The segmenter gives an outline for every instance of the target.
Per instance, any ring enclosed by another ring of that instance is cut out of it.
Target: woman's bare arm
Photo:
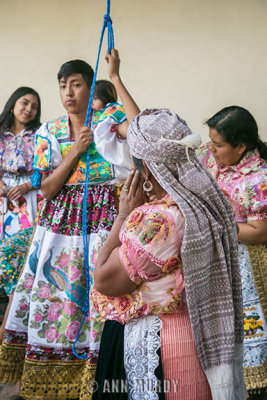
[[[136,287],[135,283],[131,281],[127,272],[120,260],[118,250],[121,244],[119,237],[119,232],[124,221],[128,216],[132,210],[139,206],[147,201],[142,189],[143,179],[139,171],[136,171],[130,175],[125,184],[125,187],[130,191],[122,191],[120,201],[119,214],[114,224],[110,233],[101,250],[95,266],[94,279],[95,285],[97,290],[102,293],[109,296],[120,296],[133,291]]]
[[[105,58],[108,64],[108,68],[109,76],[116,89],[117,92],[124,107],[127,119],[128,125],[133,118],[140,113],[140,109],[135,102],[124,85],[120,77],[119,71],[120,63],[119,53],[116,49],[112,49],[111,54],[107,53]]]
[[[252,221],[248,223],[238,223],[239,231],[238,235],[238,239],[240,243],[249,244],[267,244],[267,221]]]

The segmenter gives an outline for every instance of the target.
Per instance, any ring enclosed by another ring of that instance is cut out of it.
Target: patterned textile
[[[19,133],[15,135],[11,132],[5,132],[0,140],[0,176],[2,177],[8,174],[13,177],[17,176],[26,175],[28,176],[32,171],[32,163],[34,151],[34,131],[24,130]]]
[[[45,399],[75,399],[79,396],[86,360],[77,359],[72,351],[72,346],[78,332],[83,315],[82,311],[85,301],[86,290],[83,249],[82,226],[82,205],[84,189],[84,170],[80,160],[60,192],[51,200],[46,200],[43,205],[26,262],[15,292],[6,327],[6,338],[0,354],[0,379],[10,382],[21,379],[21,394],[26,398]],[[87,228],[89,251],[89,263],[93,270],[98,252],[107,236],[117,215],[117,203],[116,188],[110,184],[110,179],[106,172],[106,166],[104,158],[99,171],[103,185],[89,184],[87,199]],[[59,164],[66,153],[66,145],[72,145],[67,117],[63,117],[42,126],[36,136],[36,148],[34,168],[50,172]],[[92,306],[81,330],[75,351],[81,355],[89,351],[88,364],[94,370],[98,354],[102,323],[92,318],[95,312]],[[21,360],[19,368],[13,366],[15,360],[11,358],[17,353]],[[98,121],[94,117],[93,124]],[[14,373],[7,373],[8,369]]]
[[[266,324],[267,304],[265,297],[267,276],[266,275],[267,267],[266,262],[267,248],[263,245],[253,245],[247,246],[243,244],[239,244],[239,261],[242,283],[243,305],[244,333],[244,368],[245,381],[247,389],[260,389],[267,386],[267,328]],[[234,210],[236,222],[246,223],[252,221],[262,221],[267,220],[267,164],[265,160],[261,159],[258,150],[248,152],[241,160],[239,164],[222,168],[218,165],[207,145],[201,147],[198,153],[199,158],[203,164],[211,173],[217,181]]]
[[[33,231],[33,227],[27,229],[12,236],[12,237],[2,241],[0,244],[0,285],[5,291],[9,297],[15,287],[23,265],[24,265],[25,258],[28,250],[30,241]]]
[[[160,338],[159,333],[161,326],[161,321],[159,317],[155,316],[150,316],[137,320],[133,320],[126,324],[124,332],[124,364],[129,387],[129,398],[132,400],[146,400],[144,399],[158,400],[157,387],[157,381],[155,371],[159,363],[159,357],[157,353],[160,347]],[[139,388],[138,381],[141,383]],[[139,352],[135,350],[139,348]]]
[[[164,379],[168,382],[167,389],[165,395],[165,400],[211,400],[212,398],[209,385],[199,361],[197,353],[191,325],[189,315],[186,310],[175,315],[169,315],[165,314],[161,318],[162,327],[160,332],[161,344],[161,352],[164,375]]]
[[[173,313],[180,309],[183,302],[184,285],[180,255],[180,251],[184,229],[184,220],[177,206],[168,195],[161,200],[149,203],[135,209],[126,220],[120,232],[120,239],[122,244],[119,250],[120,259],[127,271],[131,280],[138,284],[138,288],[130,294],[119,297],[111,297],[102,295],[94,289],[92,293],[92,300],[101,320],[115,320],[124,324],[131,319],[153,314],[158,315],[165,313]]]
[[[255,150],[248,152],[242,159],[239,164],[222,168],[218,165],[209,149],[209,145],[203,145],[198,152],[198,156],[202,163],[211,173],[218,183],[220,187],[229,201],[233,208],[236,222],[244,223],[251,221],[267,219],[267,162],[260,158],[259,152]]]
[[[70,133],[68,127],[68,116],[66,115],[41,127],[36,136],[36,150],[34,158],[33,167],[41,172],[50,171],[52,166],[52,152],[57,149],[57,157],[59,161],[61,154],[63,159],[68,153],[75,141],[70,137]],[[89,147],[90,167],[89,180],[97,183],[109,180],[113,178],[113,174],[112,165],[105,161],[96,150],[94,141]],[[85,178],[86,164],[86,152],[81,155],[81,157],[77,164],[70,173],[66,183],[71,184],[76,184],[83,183]],[[60,126],[62,130],[58,130]]]
[[[118,120],[121,124],[126,118],[122,106],[117,103],[109,103],[100,116],[99,121],[94,132],[94,143],[99,154],[107,161],[113,164],[114,172],[117,179],[124,180],[127,176],[129,168],[131,168],[132,162],[129,152],[127,141],[119,135],[117,127]],[[113,163],[115,159],[117,163]]]
[[[127,142],[118,138],[116,134],[117,130],[116,126],[120,123],[124,122],[125,116],[120,105],[114,105],[104,110],[104,113],[96,112],[92,119],[92,129],[94,129],[94,140],[89,147],[89,177],[91,184],[107,183],[112,184],[116,183],[120,180],[126,180],[131,164]],[[33,168],[41,173],[50,171],[56,168],[72,147],[75,141],[70,137],[69,124],[69,117],[66,115],[55,120],[43,125],[36,134],[36,149],[33,164]],[[84,182],[85,177],[87,152],[81,155],[80,159],[69,175],[66,184],[79,184]],[[98,117],[101,119],[100,130],[97,125]],[[99,133],[99,129],[101,136],[98,141]]]
[[[29,239],[37,212],[41,207],[43,199],[37,190],[33,190],[23,196],[17,201],[11,201],[5,197],[0,197],[0,284],[9,296],[14,289],[24,261],[25,256],[29,246]],[[15,135],[11,132],[5,132],[0,139],[0,179],[10,188],[30,181],[32,173],[32,163],[34,151],[34,142],[35,132],[24,130]]]
[[[235,224],[231,208],[216,183],[196,158],[192,149],[180,144],[179,140],[192,134],[184,121],[171,111],[166,109],[159,110],[146,110],[133,119],[129,127],[127,138],[132,155],[145,161],[150,171],[160,184],[177,204],[185,218],[185,231],[181,251],[187,304],[196,344],[198,354],[202,367],[213,375],[218,366],[223,371],[226,367],[230,371],[226,385],[233,386],[238,389],[235,399],[244,399],[242,363],[237,357],[238,363],[234,366],[235,353],[240,351],[243,341],[242,318],[242,300],[240,274],[238,266],[237,239]],[[220,318],[222,308],[224,312],[224,319]],[[207,298],[209,303],[213,307],[207,307]]]
[[[244,372],[247,389],[265,388],[267,385],[267,328],[261,305],[259,300],[253,275],[248,251],[244,244],[239,244],[239,259],[242,279],[243,297],[244,338]]]
[[[25,131],[25,130],[14,136],[11,132],[4,133],[0,140],[0,178],[10,189],[15,186],[25,183],[31,180],[32,168],[32,163],[34,151],[34,139],[35,133],[32,131]],[[17,233],[33,226],[34,221],[37,211],[37,191],[31,191],[22,197],[16,202],[11,201],[4,197],[0,197],[0,239],[6,239]]]
[[[103,332],[96,375],[96,390],[93,395],[93,400],[99,399],[106,400],[124,399],[135,400],[149,399],[160,400],[211,400],[211,394],[208,382],[199,362],[188,312],[184,310],[175,314],[166,314],[159,316],[149,316],[133,319],[124,325],[114,321],[106,321]],[[81,397],[87,399],[90,397]]]
[[[99,119],[98,124],[99,126],[102,121],[106,121],[109,117],[113,119],[113,123],[114,121],[117,125],[118,122],[123,123],[126,119],[126,117],[123,106],[121,104],[117,103],[108,103],[104,110],[102,111],[100,116]]]
[[[206,400],[210,399],[210,392],[208,383],[198,359],[184,296],[184,289],[180,253],[184,231],[184,219],[177,206],[168,194],[163,199],[148,203],[135,209],[125,221],[120,232],[121,245],[119,251],[120,259],[130,278],[140,286],[133,293],[118,297],[111,297],[100,295],[97,291],[93,292],[92,297],[95,306],[103,319],[116,320],[124,324],[124,363],[130,400],[152,399],[157,400],[163,397],[167,399]],[[109,350],[114,356],[112,360],[117,366],[119,362],[114,341],[115,335],[110,328],[108,345],[111,346]],[[97,379],[102,383],[110,378],[110,372],[105,369],[97,368]],[[100,365],[104,364],[105,356],[103,352],[106,345],[101,341],[101,351]],[[163,374],[163,381],[159,380],[157,373],[159,367]],[[162,365],[158,355],[165,351]],[[105,398],[105,394],[99,393],[99,398]],[[104,389],[103,383],[98,392]],[[173,358],[176,362],[174,368]]]
[[[1,288],[0,291],[0,323],[1,325],[4,317],[4,316],[8,303],[9,300],[8,297],[5,292],[3,288]]]

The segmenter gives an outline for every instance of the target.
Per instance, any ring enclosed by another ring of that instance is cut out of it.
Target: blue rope
[[[87,232],[87,223],[86,219],[87,213],[87,199],[89,183],[89,147],[87,150],[86,164],[85,181],[83,202],[82,219],[82,228],[84,251],[85,270],[86,284],[86,295],[85,304],[83,308],[82,307],[83,318],[81,323],[74,343],[72,347],[73,354],[80,359],[87,359],[87,354],[79,355],[75,352],[75,347],[79,338],[81,330],[85,320],[90,308],[89,299],[89,295],[90,287],[93,283],[93,281],[89,271],[94,269],[89,265],[88,243]],[[112,21],[110,17],[110,0],[107,0],[107,11],[104,17],[104,21],[101,33],[99,46],[96,64],[93,78],[91,88],[85,123],[85,126],[90,126],[92,117],[92,104],[94,95],[96,79],[98,68],[99,61],[103,39],[106,27],[108,29],[108,33],[107,37],[108,41],[108,52],[110,53],[112,48],[114,48],[114,37],[112,25]]]

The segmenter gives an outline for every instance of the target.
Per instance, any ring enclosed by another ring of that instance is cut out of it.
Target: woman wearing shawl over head
[[[132,120],[128,130],[127,138],[135,166],[122,191],[118,216],[97,260],[94,276],[95,287],[91,297],[101,319],[106,320],[102,336],[93,399],[134,399],[239,400],[247,398],[243,380],[242,361],[243,344],[241,284],[238,263],[236,226],[231,208],[216,183],[199,162],[193,151],[200,143],[200,137],[192,133],[184,120],[169,109],[150,109],[140,113],[137,107],[128,108],[127,95],[119,77],[119,59],[115,49],[108,58],[111,79],[124,105],[128,120]]]

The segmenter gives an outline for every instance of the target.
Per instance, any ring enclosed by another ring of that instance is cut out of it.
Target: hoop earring
[[[153,184],[149,181],[145,181],[143,184],[143,189],[145,192],[149,192],[152,191],[153,187]],[[146,185],[147,184],[150,186],[146,187]]]

